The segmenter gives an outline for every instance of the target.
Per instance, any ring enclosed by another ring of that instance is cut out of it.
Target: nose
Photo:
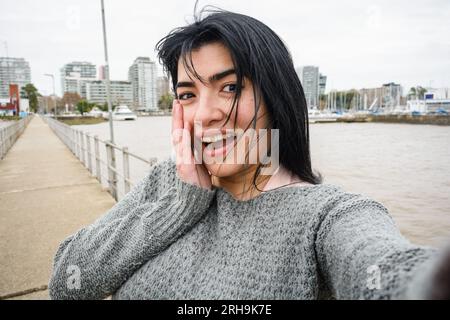
[[[223,125],[226,118],[226,112],[220,104],[220,99],[215,98],[212,94],[204,93],[198,100],[198,104],[195,113],[194,117],[194,121],[196,125],[201,125],[203,129],[213,128],[217,128]]]

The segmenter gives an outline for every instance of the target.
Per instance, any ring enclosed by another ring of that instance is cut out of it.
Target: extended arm
[[[422,274],[430,274],[429,270],[433,267],[437,250],[432,248],[412,244],[402,236],[385,207],[375,201],[360,195],[346,193],[332,200],[331,209],[323,216],[317,236],[316,247],[321,272],[327,285],[335,297],[339,299],[390,299],[423,298],[420,286]]]
[[[53,273],[49,285],[50,296],[54,299],[99,299],[107,297],[116,291],[138,268],[152,257],[162,251],[195,224],[202,216],[210,205],[214,192],[182,181],[175,174],[173,185],[158,194],[147,186],[159,184],[164,170],[160,165],[145,179],[137,185],[118,203],[106,214],[93,224],[80,230],[62,242],[55,256]],[[72,279],[79,274],[78,282]]]

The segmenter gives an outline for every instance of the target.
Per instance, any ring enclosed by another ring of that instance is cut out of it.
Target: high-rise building
[[[96,66],[89,62],[79,62],[75,61],[64,65],[60,70],[61,77],[61,81],[62,95],[67,92],[78,93],[82,98],[86,98],[86,92],[85,85],[87,81],[96,80]]]
[[[386,84],[383,84],[382,89],[383,87],[383,96],[382,103],[383,107],[390,108],[395,108],[395,107],[400,105],[400,102],[402,94],[402,88],[400,84],[396,84],[392,82]]]
[[[382,107],[383,95],[383,88],[379,87],[377,88],[363,88],[359,90],[359,94],[361,98],[361,105],[363,110],[366,110],[375,111],[381,108]]]
[[[167,94],[170,93],[170,86],[168,78],[166,76],[162,76],[157,78],[157,100],[159,101],[160,97]]]
[[[327,76],[324,75],[320,73],[319,76],[319,94],[321,95],[325,94],[326,86]]]
[[[319,68],[315,66],[304,66],[297,68],[297,74],[301,82],[304,92],[308,108],[313,108],[318,107],[319,99]]]
[[[155,110],[158,108],[157,103],[158,96],[157,95],[157,71],[155,62],[153,62],[147,57],[137,57],[129,69],[129,80],[132,84],[133,96],[133,107],[137,110]]]
[[[98,69],[98,79],[101,80],[105,80],[106,78],[106,66],[104,65],[100,65]]]
[[[391,82],[391,83],[384,84],[380,87],[374,88],[364,88],[359,90],[358,93],[361,98],[361,106],[363,110],[369,110],[374,111],[385,108],[389,109],[393,109],[401,104],[402,88],[400,84],[396,84]]]
[[[113,105],[126,105],[130,106],[133,102],[132,86],[130,82],[126,81],[110,81],[110,85],[111,101]],[[106,81],[104,80],[86,81],[86,99],[92,103],[103,104],[107,103]]]
[[[29,63],[23,58],[4,57],[0,57],[0,98],[9,98],[9,84],[17,84],[20,90],[27,84],[31,83],[31,73]]]

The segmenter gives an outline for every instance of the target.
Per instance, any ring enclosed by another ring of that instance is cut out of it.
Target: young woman
[[[336,186],[321,183],[321,177],[311,169],[307,109],[304,94],[288,51],[279,37],[260,21],[244,15],[216,10],[203,18],[199,17],[193,24],[174,30],[157,44],[160,59],[171,77],[176,98],[173,107],[173,141],[176,157],[157,164],[142,181],[104,216],[63,241],[56,254],[49,290],[53,299],[100,299],[111,295],[118,299],[313,299],[324,298],[357,299],[432,298],[437,285],[436,274],[444,264],[439,259],[435,249],[412,244],[402,236],[385,207],[379,203],[361,195],[348,193]],[[235,132],[248,132],[251,128],[257,144],[277,166],[268,174],[261,171],[271,166],[261,154],[251,157],[252,141]],[[278,130],[270,132],[265,144],[261,129]]]

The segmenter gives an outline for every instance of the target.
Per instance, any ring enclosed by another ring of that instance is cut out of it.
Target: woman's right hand
[[[176,158],[176,167],[179,178],[185,182],[196,185],[209,190],[212,188],[212,183],[211,176],[204,165],[205,164],[196,164],[194,158],[191,140],[191,125],[188,121],[184,121],[182,106],[178,100],[174,98],[172,112],[172,143],[175,150]]]

